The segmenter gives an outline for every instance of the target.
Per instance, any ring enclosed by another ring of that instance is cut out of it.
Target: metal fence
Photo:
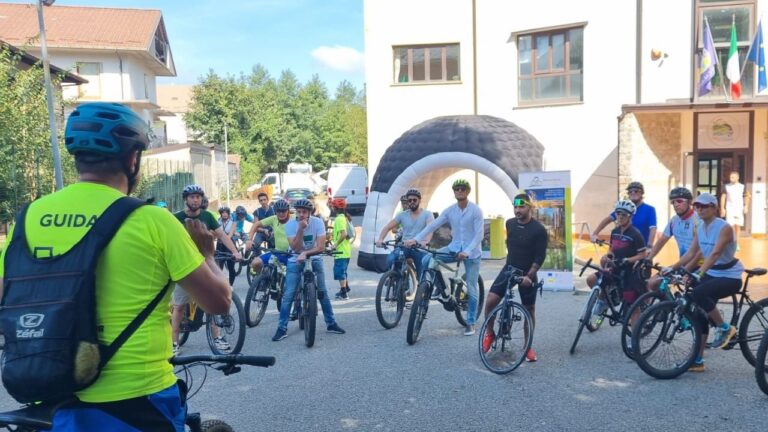
[[[143,199],[154,198],[155,202],[160,201],[166,202],[171,211],[178,211],[183,209],[184,205],[181,194],[184,187],[193,182],[193,176],[189,161],[184,161],[168,160],[152,158],[147,158],[142,161],[142,179],[137,191],[137,195]]]

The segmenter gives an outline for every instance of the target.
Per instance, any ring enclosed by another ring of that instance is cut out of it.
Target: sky
[[[248,73],[256,63],[263,65],[273,77],[278,77],[283,70],[290,69],[301,83],[306,83],[315,73],[325,83],[331,95],[342,80],[350,81],[358,90],[362,90],[364,81],[363,62],[363,0],[103,0],[57,0],[55,5],[120,7],[161,10],[166,27],[177,71],[177,77],[157,79],[159,84],[194,84],[211,69],[220,75]]]

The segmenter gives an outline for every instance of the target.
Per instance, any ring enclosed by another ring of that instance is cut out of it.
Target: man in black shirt
[[[508,278],[504,273],[508,266],[512,266],[526,273],[518,288],[523,306],[529,311],[535,327],[535,311],[537,272],[545,260],[548,238],[547,232],[543,225],[532,217],[532,207],[530,197],[526,194],[518,194],[514,199],[514,207],[515,217],[506,221],[506,228],[507,236],[506,243],[508,252],[505,267],[493,283],[486,301],[485,310],[486,317],[498,305],[506,293],[506,289]],[[485,352],[489,350],[495,335],[489,330],[484,336],[483,343],[483,348]],[[526,354],[526,360],[532,362],[538,360],[535,352],[531,347]],[[492,329],[492,324],[487,328]]]

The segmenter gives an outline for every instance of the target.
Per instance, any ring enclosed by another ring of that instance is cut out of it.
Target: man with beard
[[[526,273],[518,287],[522,304],[528,311],[532,319],[532,323],[535,327],[535,311],[537,272],[545,260],[548,241],[548,235],[544,226],[532,217],[532,205],[530,197],[526,194],[519,194],[513,199],[515,217],[506,221],[506,229],[507,235],[506,244],[508,252],[505,267],[496,279],[490,289],[485,306],[485,315],[489,315],[505,295],[508,281],[510,276],[507,272],[509,265]],[[491,322],[483,338],[483,351],[488,353],[494,340],[493,325]],[[537,361],[537,354],[530,347],[526,354],[526,361],[531,362]],[[526,328],[526,336],[530,330]]]
[[[419,190],[410,188],[404,196],[406,198],[407,210],[399,213],[383,227],[375,244],[379,247],[383,247],[383,241],[387,234],[393,229],[398,226],[402,227],[402,240],[404,241],[412,239],[422,230],[434,220],[432,213],[420,207],[421,199],[422,196]],[[421,277],[423,253],[415,249],[409,248],[403,248],[402,252],[407,259],[412,259],[414,263],[417,275],[417,279]],[[391,268],[395,261],[398,251],[394,251],[387,257],[388,268]],[[426,238],[426,244],[431,240],[432,234],[430,233]]]

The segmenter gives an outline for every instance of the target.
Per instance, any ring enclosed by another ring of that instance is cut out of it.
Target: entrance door
[[[733,171],[738,171],[742,183],[746,184],[746,179],[750,178],[750,167],[747,163],[747,151],[725,152],[708,152],[700,151],[697,156],[695,175],[695,187],[694,196],[703,193],[709,193],[715,196],[719,202],[721,194],[724,192],[724,185],[729,182],[730,173]],[[744,232],[749,233],[749,225],[750,218],[748,213],[745,218]]]

